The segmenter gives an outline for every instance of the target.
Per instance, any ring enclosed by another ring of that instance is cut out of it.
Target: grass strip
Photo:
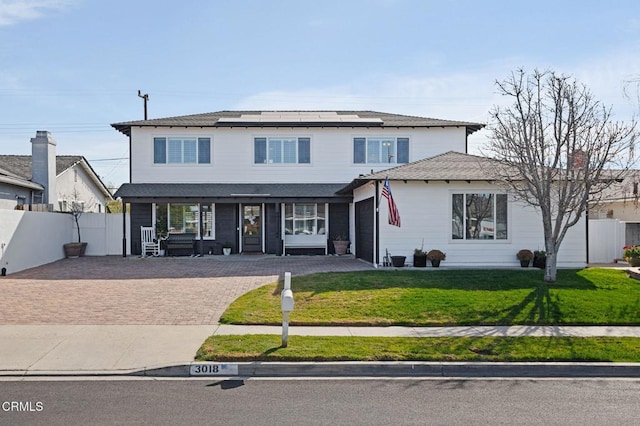
[[[230,335],[226,336],[210,336],[196,353],[195,361],[243,362],[250,361],[450,361],[529,362],[640,362],[640,339],[625,337],[472,337],[416,338],[399,337],[289,336],[288,348],[281,348],[281,335]]]

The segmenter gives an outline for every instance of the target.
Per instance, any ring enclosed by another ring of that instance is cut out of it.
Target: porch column
[[[127,254],[127,249],[126,228],[126,203],[124,199],[122,199],[122,219],[123,223],[122,227],[123,231],[122,244],[122,257],[126,258]]]

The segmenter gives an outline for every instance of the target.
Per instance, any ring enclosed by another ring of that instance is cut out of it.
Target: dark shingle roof
[[[56,155],[56,177],[76,164],[80,163],[92,180],[104,194],[109,199],[111,199],[111,194],[95,171],[83,156],[71,155]],[[32,177],[32,155],[0,155],[0,167],[7,172],[27,181],[30,181]]]
[[[277,183],[255,184],[229,184],[207,183],[192,184],[184,183],[167,184],[161,183],[124,183],[117,191],[114,197],[121,197],[125,199],[146,198],[227,198],[232,199],[263,198],[321,198],[325,199],[340,197],[335,193],[346,184],[343,183],[318,184],[281,184]]]
[[[370,111],[220,111],[209,113],[116,123],[111,126],[129,137],[131,127],[228,127],[232,126],[263,127],[424,127],[466,127],[468,135],[483,128],[484,124],[479,123],[438,119]],[[264,113],[264,118],[260,116]]]
[[[32,176],[32,164],[31,155],[0,155],[0,167],[5,170],[15,175],[27,180],[30,180]],[[56,158],[56,175],[58,175],[83,159],[83,156],[58,155]]]
[[[16,175],[15,174],[1,168],[0,169],[0,183],[8,183],[8,184],[25,188],[40,190],[44,189],[42,185],[35,183]]]

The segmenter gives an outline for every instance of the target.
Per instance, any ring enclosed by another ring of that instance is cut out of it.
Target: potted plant
[[[394,267],[404,267],[406,259],[406,256],[401,256],[395,255],[397,256],[390,256],[392,265]]]
[[[77,230],[78,242],[68,243],[63,245],[65,257],[70,258],[75,258],[84,256],[86,250],[87,244],[86,242],[82,242],[81,238],[79,220],[84,212],[84,203],[79,201],[79,193],[74,189],[73,196],[73,200],[70,205],[70,211],[66,212],[72,216]]]
[[[624,257],[631,267],[636,267],[640,266],[640,246],[624,246]]]
[[[345,255],[347,251],[349,244],[349,242],[347,238],[344,234],[340,234],[335,237],[334,236],[333,243],[336,256],[337,255]]]
[[[223,254],[228,256],[229,254],[230,256],[233,246],[233,245],[231,242],[227,241],[222,244],[222,246]]]
[[[533,266],[540,269],[545,269],[546,265],[546,252],[541,250],[535,250],[534,253],[533,262]]]
[[[440,262],[446,259],[446,254],[440,250],[434,249],[430,250],[427,254],[427,258],[431,263],[433,267],[438,267],[440,266]]]
[[[527,249],[523,249],[519,251],[518,251],[516,255],[517,258],[520,262],[521,267],[528,267],[530,262],[533,258],[534,256],[533,252]]]
[[[426,267],[427,258],[427,254],[421,247],[420,249],[416,248],[414,251],[413,260],[413,266],[416,267]]]

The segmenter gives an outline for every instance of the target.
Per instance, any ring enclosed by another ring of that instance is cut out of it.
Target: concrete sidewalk
[[[260,334],[282,334],[281,326],[267,326],[200,325],[194,326],[106,325],[0,325],[0,376],[79,375],[125,375],[138,374],[163,376],[188,375],[190,365],[198,348],[211,335]],[[640,327],[531,326],[494,327],[290,327],[288,335],[339,336],[425,337],[520,336],[562,336],[583,337],[587,336],[640,337]],[[390,363],[359,363],[359,368],[354,368],[352,363],[320,363],[326,366],[309,368],[308,363],[276,363],[279,367],[280,374],[297,374],[306,375],[313,371],[337,374],[340,365],[344,365],[343,373],[357,371],[377,375],[386,371],[390,374],[398,368],[405,374],[406,365],[417,365],[418,363],[398,364],[391,369]],[[276,374],[272,363],[243,363],[244,369],[254,375]],[[639,377],[640,364],[632,364],[633,370],[624,370],[633,377]],[[576,363],[574,369],[583,374],[585,363]],[[435,363],[439,365],[436,371],[444,371],[441,363]],[[490,363],[492,370],[500,364]],[[434,363],[420,363],[420,365],[430,365]]]

